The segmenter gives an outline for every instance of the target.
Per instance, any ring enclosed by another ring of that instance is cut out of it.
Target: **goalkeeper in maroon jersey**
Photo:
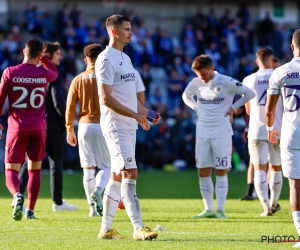
[[[8,97],[9,107],[8,124],[5,148],[5,164],[6,186],[14,198],[12,216],[14,220],[18,221],[22,219],[24,198],[19,191],[20,182],[17,176],[26,153],[28,158],[28,169],[29,179],[27,188],[28,190],[28,203],[25,213],[25,217],[29,219],[34,219],[34,209],[39,193],[41,182],[41,161],[45,155],[46,141],[45,97],[48,83],[56,79],[58,73],[54,64],[46,57],[42,55],[43,45],[41,41],[37,39],[32,39],[27,42],[23,51],[24,57],[23,63],[5,69],[2,76],[0,86],[0,112],[2,111],[6,97]],[[43,67],[36,67],[40,62]]]

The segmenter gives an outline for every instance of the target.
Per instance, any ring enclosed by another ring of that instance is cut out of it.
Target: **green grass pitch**
[[[203,205],[200,195],[196,169],[180,172],[164,172],[160,171],[146,172],[140,171],[137,184],[137,192],[141,202],[144,224],[154,229],[159,223],[165,230],[160,232],[157,240],[141,242],[135,242],[132,238],[132,226],[124,210],[118,211],[112,226],[119,231],[126,239],[117,241],[109,240],[98,240],[97,237],[101,221],[100,217],[88,217],[89,208],[86,201],[82,184],[82,173],[78,172],[71,175],[64,174],[64,197],[68,202],[79,206],[79,211],[67,211],[53,212],[50,192],[49,175],[43,174],[42,179],[42,187],[35,211],[36,220],[23,220],[17,223],[11,219],[11,203],[12,199],[5,186],[5,179],[3,174],[0,175],[0,249],[87,249],[207,249],[292,249],[293,243],[287,243],[273,244],[261,243],[261,236],[297,236],[293,223],[288,200],[288,183],[285,178],[280,203],[282,210],[272,216],[263,218],[258,216],[262,210],[259,200],[249,201],[239,201],[238,198],[244,195],[246,187],[246,173],[229,173],[229,188],[228,199],[225,206],[225,213],[229,218],[228,220],[212,219],[193,219],[194,215],[202,211]]]

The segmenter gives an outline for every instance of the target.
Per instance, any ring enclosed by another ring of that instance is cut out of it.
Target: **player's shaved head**
[[[43,50],[43,46],[42,42],[38,39],[31,39],[27,41],[25,47],[25,53],[28,58],[36,58],[41,54]]]
[[[259,49],[256,53],[256,56],[257,60],[261,61],[264,65],[270,58],[274,57],[274,54],[272,50],[268,48],[263,48]]]
[[[212,59],[207,55],[201,55],[197,57],[193,60],[192,67],[191,67],[193,71],[198,71],[204,68],[212,67],[213,65]]]
[[[300,29],[298,29],[293,33],[292,42],[297,49],[300,49]]]
[[[122,15],[114,14],[116,15],[113,15],[107,18],[106,23],[106,29],[109,29],[116,28],[120,26],[121,26],[124,21],[126,22],[130,22],[130,20],[126,17]]]
[[[85,46],[83,52],[84,56],[90,58],[92,60],[96,60],[96,59],[101,52],[103,51],[103,47],[99,44],[92,44]]]

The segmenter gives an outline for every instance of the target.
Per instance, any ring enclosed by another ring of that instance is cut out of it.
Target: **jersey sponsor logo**
[[[47,78],[27,78],[17,77],[13,77],[12,81],[15,83],[47,83]]]
[[[84,74],[81,79],[83,80],[86,79],[96,78],[96,74],[94,73],[90,74]]]
[[[133,73],[129,73],[121,75],[121,80],[125,80],[125,82],[131,81],[135,81],[135,74]]]
[[[269,80],[259,80],[257,81],[258,85],[266,84],[269,84]]]
[[[202,104],[221,104],[224,100],[225,102],[225,98],[223,97],[217,97],[212,99],[204,98],[200,97],[199,100],[201,103]]]
[[[239,87],[243,86],[242,85],[242,83],[240,82],[236,82],[236,86]]]
[[[287,79],[294,78],[300,78],[299,72],[290,72],[292,73],[287,73]]]
[[[218,94],[222,91],[222,87],[220,86],[216,86],[213,90],[214,92]]]

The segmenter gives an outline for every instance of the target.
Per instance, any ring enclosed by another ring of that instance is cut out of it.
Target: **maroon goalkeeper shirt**
[[[2,76],[0,84],[0,112],[2,111],[5,101],[7,95],[8,97],[9,108],[8,121],[8,132],[30,131],[37,130],[46,130],[45,105],[45,99],[48,83],[54,81],[58,74],[56,66],[45,56],[42,59],[42,67],[37,67],[36,65],[24,63],[14,66],[6,68]]]

